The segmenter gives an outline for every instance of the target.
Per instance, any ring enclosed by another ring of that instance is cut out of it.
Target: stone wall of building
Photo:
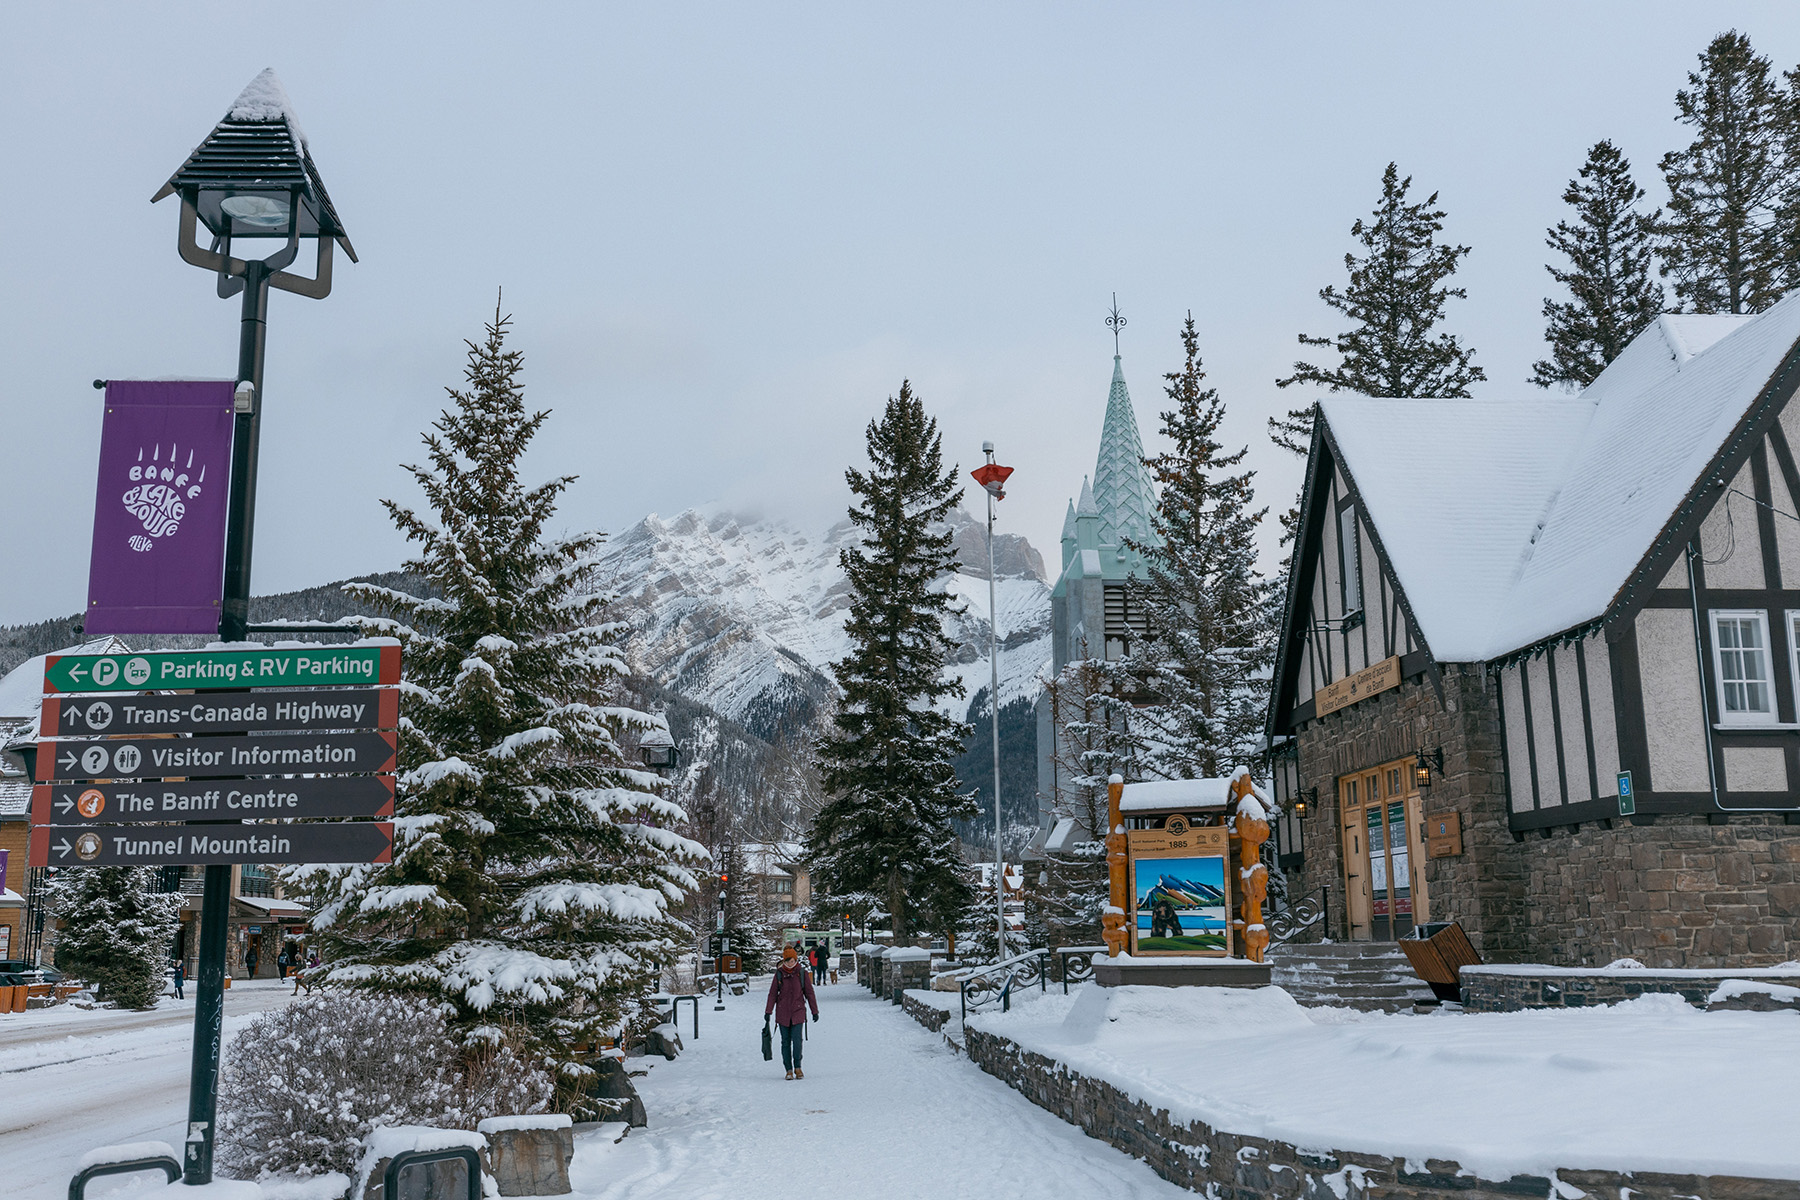
[[[1651,967],[1702,968],[1773,964],[1800,958],[1800,826],[1786,825],[1781,815],[1733,814],[1727,824],[1709,824],[1704,816],[1668,815],[1624,821],[1552,829],[1548,838],[1529,833],[1521,847],[1525,864],[1524,959],[1573,966],[1602,966],[1619,957],[1632,957]]]
[[[1026,1051],[1007,1038],[967,1029],[965,1047],[970,1059],[1038,1105],[1089,1134],[1145,1161],[1163,1178],[1219,1200],[1466,1200],[1503,1197],[1557,1197],[1561,1200],[1637,1200],[1800,1200],[1800,1181],[1562,1169],[1551,1179],[1531,1175],[1491,1182],[1463,1172],[1458,1162],[1442,1160],[1415,1161],[1340,1149],[1301,1149],[1293,1144],[1215,1130],[1201,1122],[1178,1124],[1168,1115],[1102,1081],[1077,1074],[1046,1056]]]
[[[1509,830],[1496,691],[1481,670],[1446,666],[1442,703],[1427,676],[1406,680],[1399,686],[1307,724],[1298,734],[1299,787],[1317,789],[1317,799],[1303,819],[1304,864],[1290,884],[1296,896],[1330,887],[1332,938],[1348,937],[1337,778],[1407,756],[1418,750],[1444,750],[1444,773],[1421,799],[1425,817],[1454,811],[1461,816],[1463,855],[1426,860],[1430,919],[1460,921],[1478,952],[1491,961],[1514,961],[1524,954],[1527,942],[1523,919],[1526,884],[1523,853]]]

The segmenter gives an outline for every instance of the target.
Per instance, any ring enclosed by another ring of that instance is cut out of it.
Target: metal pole
[[[248,410],[235,413],[220,638],[225,641],[243,641],[247,635],[248,602],[268,294],[268,268],[260,260],[247,263],[243,295],[237,380],[253,385]],[[185,1144],[184,1183],[191,1186],[212,1182],[217,1091],[222,1035],[223,996],[232,867],[225,864],[205,867],[200,927],[199,973],[192,1054],[187,1139]]]
[[[1004,908],[1004,867],[1002,843],[1000,754],[998,672],[997,613],[994,542],[994,497],[991,489],[987,494],[987,546],[989,563],[990,617],[990,710],[992,730],[995,836],[995,874],[997,926],[996,962],[1006,959],[1006,924]]]

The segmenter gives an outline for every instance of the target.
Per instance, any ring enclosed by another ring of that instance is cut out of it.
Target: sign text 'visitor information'
[[[360,646],[89,655],[51,655],[46,661],[44,691],[52,693],[154,690],[206,690],[252,688],[334,687],[398,683],[402,653],[398,643]]]
[[[228,732],[393,729],[397,727],[398,691],[391,689],[340,689],[270,692],[226,696],[160,695],[48,697],[41,706],[40,737],[66,737]]]
[[[37,781],[140,778],[236,777],[283,774],[362,774],[392,771],[396,763],[396,734],[390,731],[308,734],[271,734],[240,736],[123,738],[88,741],[51,740],[40,743],[35,760]]]
[[[33,825],[59,825],[197,821],[271,817],[304,818],[392,817],[396,783],[391,775],[332,778],[294,778],[37,785],[32,791],[31,818]]]
[[[391,857],[393,830],[392,822],[332,822],[313,824],[226,825],[174,825],[158,827],[77,827],[37,826],[30,831],[30,862],[50,866],[125,866],[350,863],[386,863]]]

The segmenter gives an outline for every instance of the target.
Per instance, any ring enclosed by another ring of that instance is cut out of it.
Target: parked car
[[[59,984],[65,977],[62,972],[24,960],[0,960],[0,986]]]

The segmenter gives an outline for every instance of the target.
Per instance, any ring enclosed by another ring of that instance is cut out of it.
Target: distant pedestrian
[[[173,963],[172,976],[173,980],[174,998],[181,1000],[185,999],[183,990],[185,981],[185,964],[182,959],[176,958]]]
[[[781,1052],[787,1080],[803,1079],[801,1064],[807,1007],[810,1007],[813,1021],[819,1020],[819,1009],[809,974],[801,965],[796,947],[790,945],[783,952],[783,958],[772,979],[765,1011],[765,1018],[772,1012],[781,1032]]]
[[[247,979],[255,979],[258,957],[255,948],[253,947],[246,951],[245,958],[246,975]]]
[[[821,986],[825,984],[828,967],[829,949],[828,944],[823,942],[815,946],[813,963],[814,983]]]
[[[290,954],[288,950],[284,948],[277,960],[278,970],[278,978],[284,980],[287,978],[288,972],[291,962]]]

